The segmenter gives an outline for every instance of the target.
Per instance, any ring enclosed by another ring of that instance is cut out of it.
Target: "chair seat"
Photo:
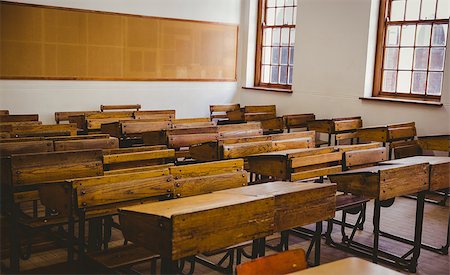
[[[336,211],[347,210],[345,209],[353,208],[359,206],[364,203],[365,203],[371,200],[365,197],[348,194],[342,194],[336,196]]]

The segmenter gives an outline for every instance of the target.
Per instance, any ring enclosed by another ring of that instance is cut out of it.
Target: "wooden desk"
[[[426,136],[418,137],[418,142],[424,151],[425,150],[432,150],[449,152],[449,157],[450,155],[450,135],[446,134],[448,135],[444,135]]]
[[[403,274],[398,272],[362,259],[354,257],[351,257],[344,259],[322,265],[315,267],[292,273],[290,275],[318,275],[316,274],[325,275],[334,275],[338,274],[353,275],[362,275],[360,274],[369,275],[398,275]]]
[[[277,230],[310,222],[314,220],[328,219],[334,215],[334,204],[335,184],[309,186],[305,183],[282,183],[278,182],[258,187],[243,187],[201,195],[173,200],[145,204],[132,207],[126,207],[119,210],[120,222],[125,238],[154,252],[161,255],[163,262],[162,266],[163,272],[170,273],[173,261],[205,252],[213,251],[246,241],[262,238],[272,234]],[[311,201],[315,201],[320,207],[314,211],[310,211]],[[318,189],[322,191],[310,197],[305,196]],[[314,218],[306,217],[313,212],[318,212]],[[281,184],[286,184],[282,191]],[[302,198],[300,201],[291,198]]]

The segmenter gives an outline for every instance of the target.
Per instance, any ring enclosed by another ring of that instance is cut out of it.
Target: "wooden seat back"
[[[181,128],[168,130],[166,131],[167,143],[169,148],[179,149],[183,147],[188,147],[192,145],[217,140],[219,137],[218,129],[217,126],[206,126],[208,127],[188,128]]]
[[[141,109],[141,105],[139,104],[132,104],[128,105],[100,105],[100,108],[101,112],[113,110],[134,110],[138,111]]]
[[[79,116],[92,114],[99,113],[99,111],[69,111],[67,112],[55,112],[55,122],[58,124],[60,124],[60,122],[68,122],[70,117],[73,116]]]
[[[39,115],[37,114],[32,114],[14,115],[7,114],[3,115],[0,115],[0,122],[18,122],[35,121],[39,121]]]
[[[244,117],[245,121],[260,121],[265,120],[272,119],[276,118],[276,106],[274,105],[262,105],[260,106],[245,106],[244,109]]]
[[[446,134],[448,135],[442,135],[424,136],[418,137],[418,142],[420,146],[423,150],[428,150],[437,151],[450,152],[450,135]]]
[[[414,122],[407,122],[409,123],[393,124],[387,126],[388,134],[388,141],[393,142],[391,141],[404,140],[413,140],[416,136],[417,134],[415,124]]]
[[[315,115],[312,113],[308,113],[306,114],[298,114],[284,115],[283,118],[286,129],[287,129],[289,133],[291,129],[306,128],[307,126],[307,122],[316,120],[315,119]]]
[[[218,125],[219,138],[223,139],[224,138],[237,138],[241,137],[262,136],[263,134],[263,129],[261,125],[261,122],[250,122],[246,123],[234,124],[222,125]]]
[[[375,148],[361,150],[347,151],[343,153],[342,160],[343,170],[347,170],[365,167],[375,165],[380,162],[388,160],[387,148],[383,147]]]
[[[237,265],[236,270],[237,275],[255,275],[259,274],[276,275],[293,273],[307,268],[307,264],[305,252],[303,249],[296,249],[282,252],[267,256],[262,257]]]
[[[0,115],[8,115],[9,114],[9,110],[0,110]]]
[[[174,196],[176,198],[196,195],[208,193],[225,189],[247,186],[247,173],[243,168],[245,162],[241,159],[236,159],[232,160],[218,161],[198,164],[192,164],[169,167],[171,175],[175,178]]]
[[[55,124],[53,125],[28,125],[12,126],[10,134],[14,137],[36,137],[43,136],[41,137],[56,136],[77,136],[77,129],[76,125],[72,124]]]
[[[235,111],[240,110],[240,104],[224,104],[222,105],[210,105],[210,119],[213,120],[227,120],[227,116],[226,113],[230,111]]]
[[[158,131],[170,129],[172,124],[170,120],[166,120],[163,118],[156,119],[146,119],[119,121],[110,123],[106,123],[101,125],[101,132],[108,134],[114,137],[121,138],[140,136],[144,132]]]
[[[175,119],[176,115],[176,111],[174,110],[148,110],[144,111],[135,111],[133,114],[134,119],[154,119],[159,117],[160,118],[165,118],[165,120],[171,120]]]
[[[103,169],[110,171],[110,170],[125,169],[130,168],[164,164],[172,162],[175,157],[175,151],[172,149],[163,148],[159,146],[143,146],[145,147],[127,148],[123,148],[111,150],[105,150],[103,157],[103,163],[106,167]]]
[[[108,149],[119,148],[119,142],[117,138],[113,137],[106,138],[93,138],[89,139],[57,140],[54,141],[54,151],[68,151],[76,150],[99,149]]]

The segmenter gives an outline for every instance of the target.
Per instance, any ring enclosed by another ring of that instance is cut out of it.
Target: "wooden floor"
[[[414,233],[415,205],[416,201],[405,198],[397,198],[393,206],[382,209],[381,228],[384,231],[397,234],[405,237],[412,238]],[[441,246],[446,242],[447,226],[447,221],[449,213],[449,208],[432,204],[426,203],[425,208],[425,216],[423,236],[423,242],[436,246]],[[68,273],[64,263],[66,255],[64,248],[51,251],[35,254],[27,261],[21,261],[21,268],[24,273],[42,274],[57,273]],[[441,255],[427,251],[422,249],[417,274],[450,274],[449,259],[449,255]],[[330,247],[322,241],[322,247],[321,262],[325,263],[348,257],[352,255]],[[357,233],[356,240],[370,244],[372,235],[372,226],[371,222],[372,216],[373,202],[368,204],[367,221],[365,225],[364,231]],[[407,251],[409,246],[387,239],[380,238],[380,248],[397,254],[402,254]],[[290,249],[301,247],[307,249],[309,242],[299,238],[291,236],[290,241]],[[195,274],[219,274],[219,273],[198,264],[196,264]],[[146,263],[133,267],[137,271],[148,275],[150,269],[150,265]],[[120,232],[115,232],[113,236],[114,244],[118,245],[122,244]],[[334,231],[335,240],[339,240],[339,231],[337,226]],[[208,259],[215,260],[220,259],[220,255]],[[267,254],[275,253],[268,249]],[[3,264],[8,265],[8,261],[6,259]],[[337,213],[338,218],[341,213]]]

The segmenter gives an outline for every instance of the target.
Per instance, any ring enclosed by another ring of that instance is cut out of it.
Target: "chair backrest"
[[[237,265],[236,270],[237,275],[254,275],[261,274],[274,275],[287,274],[302,270],[307,268],[307,263],[304,249],[296,249],[282,252],[267,256],[262,257]]]
[[[305,114],[298,114],[284,115],[283,118],[285,125],[285,126],[288,130],[298,128],[306,128],[307,126],[307,122],[315,120],[315,115],[312,113],[309,113]]]
[[[127,148],[122,148],[111,150],[105,150],[103,157],[103,164],[105,165],[104,169],[109,171],[114,170],[121,169],[125,169],[145,166],[166,164],[167,163],[172,162],[175,157],[175,151],[172,149],[162,148],[155,146],[143,146],[145,147]]]
[[[37,114],[30,114],[16,115],[12,115],[6,114],[4,115],[0,115],[0,122],[15,122],[34,121],[39,121],[39,115]]]
[[[89,149],[108,149],[119,148],[119,142],[117,138],[113,137],[106,138],[94,138],[90,139],[58,140],[54,141],[54,150],[57,151],[86,150]]]
[[[262,105],[260,106],[245,106],[244,109],[244,120],[247,121],[260,121],[265,120],[272,119],[276,118],[276,106],[274,105]]]
[[[212,126],[210,125],[205,127],[185,128],[172,129],[166,131],[167,143],[170,148],[178,149],[182,147],[188,147],[192,145],[212,141],[218,140],[219,136],[218,130],[217,126]]]
[[[102,112],[112,110],[134,110],[138,111],[141,109],[141,105],[139,104],[132,104],[128,105],[100,105],[100,109]]]
[[[417,140],[411,140],[407,141],[397,141],[390,143],[390,147],[393,151],[395,159],[403,158],[421,155],[423,154],[423,150],[422,148]]]
[[[424,136],[418,137],[418,142],[422,149],[425,150],[439,151],[448,152],[450,153],[450,135],[448,134],[446,135],[442,135]]]
[[[344,152],[342,158],[344,170],[346,170],[358,168],[375,165],[380,162],[389,160],[388,159],[387,149],[384,147],[380,147],[378,148],[374,148],[361,150],[357,150]]]
[[[55,124],[53,125],[27,125],[13,126],[11,130],[11,136],[18,137],[33,137],[40,136],[44,137],[49,136],[77,136],[77,126],[74,124]]]
[[[76,116],[87,115],[92,114],[99,113],[99,111],[69,111],[67,112],[55,112],[55,122],[58,124],[63,121],[69,121],[69,117],[72,116]]]
[[[135,111],[133,114],[134,119],[154,119],[158,117],[160,118],[164,118],[166,120],[171,120],[175,119],[176,115],[176,111],[174,110],[148,110],[144,111]]]
[[[218,130],[220,138],[229,138],[233,137],[235,138],[240,137],[244,137],[259,136],[263,135],[263,130],[261,124],[261,122],[250,122],[246,123],[234,124],[220,125],[218,126]]]
[[[226,112],[240,110],[240,104],[226,104],[222,105],[210,105],[210,116],[211,120],[216,119],[222,120],[227,118]]]
[[[392,141],[403,140],[413,140],[416,136],[417,134],[415,124],[414,122],[407,122],[409,123],[393,124],[387,126],[388,130],[388,140],[392,142]]]
[[[9,114],[9,110],[0,110],[0,115],[8,115]]]

